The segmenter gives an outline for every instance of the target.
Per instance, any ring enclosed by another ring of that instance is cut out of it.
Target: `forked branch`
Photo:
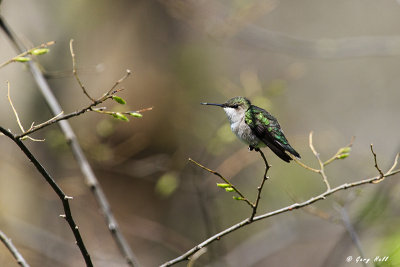
[[[177,263],[188,259],[198,251],[206,247],[210,244],[220,239],[224,236],[249,224],[274,216],[309,206],[319,201],[324,200],[329,196],[343,190],[356,187],[367,184],[373,184],[382,181],[384,178],[392,176],[400,172],[400,169],[396,169],[399,159],[399,154],[396,155],[393,166],[384,174],[377,164],[376,156],[371,144],[371,149],[375,163],[375,167],[379,170],[379,175],[371,178],[365,179],[350,183],[346,183],[333,188],[331,188],[327,180],[327,178],[323,171],[321,172],[325,166],[334,160],[329,160],[325,163],[321,161],[320,157],[312,143],[312,132],[310,135],[310,147],[320,164],[321,169],[319,170],[310,167],[302,163],[296,159],[294,159],[299,165],[313,172],[320,173],[323,177],[328,190],[303,202],[293,204],[274,211],[268,212],[258,216],[254,216],[254,214],[238,223],[214,235],[197,245],[180,256],[161,265],[162,266],[171,266]],[[352,145],[352,141],[347,147],[340,149],[333,158],[335,159],[339,159],[347,157],[350,150],[348,148]],[[200,166],[204,169],[220,177],[223,176],[203,166],[196,163],[196,165]],[[263,182],[265,182],[267,173],[269,166],[264,158],[266,165],[266,169]],[[263,183],[258,187],[262,189]]]

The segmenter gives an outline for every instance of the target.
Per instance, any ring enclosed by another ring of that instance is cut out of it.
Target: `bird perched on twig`
[[[276,118],[265,110],[252,104],[247,98],[238,96],[230,99],[223,104],[207,103],[202,103],[200,104],[218,106],[223,108],[229,120],[232,132],[242,141],[249,145],[249,149],[258,151],[262,147],[268,146],[278,157],[287,162],[293,159],[285,152],[288,152],[299,159],[300,157],[299,153],[292,148],[285,136]]]

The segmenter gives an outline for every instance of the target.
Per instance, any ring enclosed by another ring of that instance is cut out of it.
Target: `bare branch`
[[[82,83],[77,73],[76,64],[75,54],[73,48],[73,39],[71,39],[70,42],[70,51],[72,59],[73,69],[73,74],[75,77],[75,78],[80,86],[84,94],[93,102],[95,102],[95,98],[94,100],[88,93],[85,87]]]
[[[265,156],[261,150],[262,149],[256,149],[257,152],[259,152],[264,161],[265,165],[265,170],[263,178],[260,185],[257,189],[257,195],[255,203],[253,206],[253,209],[250,217],[249,219],[251,222],[256,214],[261,196],[262,190],[266,180],[269,178],[267,175],[270,166],[267,161]]]
[[[90,267],[93,266],[90,256],[85,246],[82,238],[80,234],[79,229],[73,219],[69,204],[69,199],[66,195],[42,165],[38,161],[20,139],[15,137],[13,134],[0,126],[0,131],[5,135],[10,138],[13,142],[17,144],[26,156],[33,164],[46,181],[52,188],[61,200],[64,210],[65,214],[65,218],[69,225],[74,235],[77,244],[86,263],[86,265]]]
[[[28,130],[19,135],[16,135],[16,138],[23,138],[26,136],[46,127],[60,121],[70,119],[70,118],[78,116],[90,110],[94,105],[93,103],[88,106],[78,111],[63,115],[63,111],[62,111],[57,115],[47,121],[35,126],[32,125]]]
[[[12,102],[10,95],[10,84],[7,80],[8,93],[7,94],[8,100],[15,116],[19,127],[22,132],[26,132],[25,131],[21,123],[17,112]]]
[[[291,157],[297,164],[306,169],[314,172],[319,173],[319,170],[317,169],[312,168],[298,160],[296,157],[292,156]]]
[[[199,244],[189,250],[185,253],[178,257],[161,265],[162,266],[170,266],[182,261],[186,260],[192,255],[199,250],[220,239],[224,236],[247,225],[252,223],[256,221],[262,220],[267,218],[308,206],[314,203],[319,201],[324,200],[329,196],[339,191],[345,190],[351,188],[373,183],[381,179],[381,176],[378,176],[370,178],[351,183],[346,183],[326,191],[318,196],[313,197],[306,201],[299,203],[295,203],[289,206],[270,212],[254,217],[251,221],[247,218],[240,222],[218,233]],[[389,177],[394,175],[400,173],[400,169],[396,170],[393,170],[384,174],[384,177]]]
[[[392,166],[385,174],[386,176],[389,172],[390,174],[396,167],[397,166],[400,154],[400,153],[397,153],[393,164]]]
[[[77,162],[85,178],[87,185],[91,188],[97,202],[101,209],[105,219],[109,230],[121,253],[125,257],[126,261],[129,266],[138,266],[138,262],[129,245],[120,231],[118,224],[111,211],[111,209],[107,199],[86,157],[83,152],[74,132],[65,117],[63,119],[59,118],[55,121],[59,121],[59,125],[69,144]],[[54,116],[62,112],[62,108],[55,97],[42,72],[34,62],[29,61],[27,64],[37,85],[50,108]],[[24,50],[22,43],[2,16],[0,14],[0,26],[3,30],[10,41],[20,53]],[[71,117],[75,115],[72,113]]]
[[[22,256],[17,249],[13,244],[11,240],[1,231],[0,232],[0,239],[11,253],[16,260],[19,265],[23,267],[29,267],[29,265]]]
[[[378,183],[384,180],[385,176],[384,174],[378,165],[377,160],[377,156],[373,149],[373,144],[370,144],[370,148],[374,158],[374,165],[375,167],[378,171],[380,175],[381,179],[377,180],[379,181],[374,181],[374,183]],[[397,162],[397,160],[394,161]]]
[[[12,102],[10,94],[10,84],[7,80],[8,89],[8,93],[7,94],[8,100],[16,118],[18,126],[19,126],[20,130],[24,133],[25,131],[20,120],[17,112]],[[28,138],[33,141],[45,141],[40,139],[35,139],[30,137],[26,135],[25,138]]]
[[[327,190],[328,192],[331,188],[329,183],[327,179],[327,177],[324,171],[324,164],[321,160],[319,154],[316,150],[313,144],[313,132],[311,131],[309,135],[309,144],[310,148],[317,159],[319,163],[320,167],[320,170],[318,170],[318,173],[320,173],[327,188]]]
[[[111,88],[104,96],[111,95],[115,93],[113,92],[117,86],[130,76],[133,73],[128,69],[127,68],[126,73],[123,77],[116,81],[114,85]]]

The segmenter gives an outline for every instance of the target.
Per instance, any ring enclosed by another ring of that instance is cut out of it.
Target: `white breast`
[[[242,108],[235,109],[227,107],[225,107],[224,110],[226,113],[230,123],[232,132],[242,141],[249,145],[251,145],[254,147],[258,147],[259,143],[262,143],[252,132],[251,128],[245,123],[245,109],[240,109]]]

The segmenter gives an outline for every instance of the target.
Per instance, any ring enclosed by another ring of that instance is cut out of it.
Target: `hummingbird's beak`
[[[210,105],[222,107],[226,107],[222,104],[210,103],[201,103],[199,104],[206,105]]]

